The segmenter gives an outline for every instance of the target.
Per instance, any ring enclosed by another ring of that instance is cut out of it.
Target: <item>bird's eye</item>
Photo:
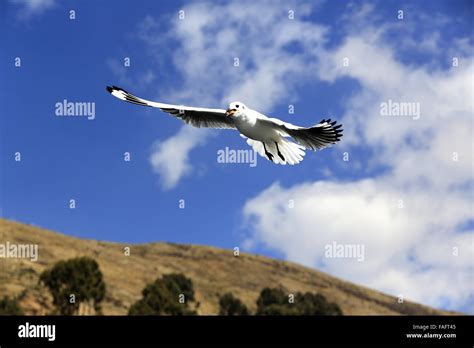
[[[239,105],[237,103],[236,108],[239,108]]]

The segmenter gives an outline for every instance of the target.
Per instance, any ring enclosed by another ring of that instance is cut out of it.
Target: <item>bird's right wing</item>
[[[215,128],[236,128],[232,117],[227,117],[225,114],[226,111],[222,109],[216,109],[200,108],[176,105],[160,103],[147,100],[137,97],[121,88],[114,86],[107,86],[107,91],[117,98],[135,104],[145,106],[158,108],[184,121],[185,123],[190,124],[196,127]]]
[[[336,125],[337,122],[330,119],[326,120],[321,120],[320,123],[312,127],[307,128],[296,126],[290,123],[284,122],[275,118],[268,118],[263,122],[271,122],[274,126],[282,135],[291,137],[300,144],[309,149],[314,150],[322,149],[338,142],[342,136],[343,129],[341,129],[342,125]]]

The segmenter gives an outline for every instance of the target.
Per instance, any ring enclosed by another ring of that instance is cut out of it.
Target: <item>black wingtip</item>
[[[108,86],[107,85],[106,90],[110,93],[112,93],[114,89],[112,87]]]
[[[128,91],[120,87],[114,85],[111,87],[115,90],[121,91],[127,94],[130,94]]]

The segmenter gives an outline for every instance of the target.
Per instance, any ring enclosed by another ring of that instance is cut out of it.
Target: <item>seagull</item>
[[[330,119],[324,119],[314,126],[306,128],[294,125],[275,118],[268,117],[248,107],[242,102],[231,102],[227,110],[221,109],[202,108],[168,104],[146,100],[136,96],[119,87],[113,86],[106,86],[107,91],[117,98],[137,105],[158,108],[165,112],[170,114],[195,127],[203,128],[236,129],[252,148],[261,156],[276,164],[287,165],[295,165],[302,161],[306,149],[317,151],[334,144],[342,138],[342,125]]]

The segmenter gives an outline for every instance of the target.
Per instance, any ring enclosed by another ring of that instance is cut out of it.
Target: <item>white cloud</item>
[[[247,243],[281,251],[287,259],[324,270],[334,275],[396,295],[401,294],[410,299],[438,306],[442,298],[449,297],[451,308],[460,308],[465,305],[472,293],[471,281],[473,269],[472,262],[472,232],[453,233],[459,221],[472,217],[472,209],[469,205],[469,195],[456,194],[434,200],[433,193],[418,189],[403,191],[393,188],[389,178],[384,178],[345,183],[321,181],[296,185],[286,189],[275,183],[247,203],[244,208],[244,214],[250,221],[252,232]],[[360,262],[353,258],[333,259],[325,258],[325,246],[334,242],[341,244],[362,244],[365,249],[364,261]],[[453,248],[458,248],[459,255],[455,256]],[[399,199],[403,199],[403,209],[399,205]],[[290,202],[295,202],[292,209]]]
[[[178,133],[162,142],[158,142],[154,145],[152,153],[150,157],[150,162],[155,172],[159,174],[162,179],[162,185],[164,189],[169,189],[174,187],[180,179],[191,171],[191,167],[188,162],[189,152],[195,147],[204,143],[206,131],[201,130],[189,127],[182,127]]]
[[[49,9],[53,8],[55,5],[55,0],[10,0],[11,3],[19,6],[18,18],[23,19],[27,19],[34,15],[39,15]]]
[[[445,71],[423,66],[407,66],[396,60],[394,48],[382,42],[380,27],[377,35],[369,30],[347,37],[341,46],[323,53],[318,78],[332,82],[340,78],[347,77],[357,80],[362,88],[347,103],[343,120],[346,145],[370,148],[373,154],[366,161],[373,166],[385,166],[386,170],[376,177],[350,182],[322,181],[300,184],[287,188],[274,184],[247,202],[243,210],[252,231],[245,244],[252,245],[260,244],[283,253],[289,259],[320,268],[340,277],[427,304],[453,309],[473,310],[473,251],[474,232],[471,228],[464,232],[460,226],[473,221],[473,120],[472,57],[464,54],[465,50],[459,51],[461,66]],[[352,259],[329,259],[324,256],[324,245],[333,242],[353,244],[360,243],[365,245],[366,255],[364,263]],[[421,117],[418,121],[408,117],[388,117],[380,115],[380,103],[389,99],[402,102],[419,102],[421,107]],[[342,65],[343,57],[349,57],[349,67]],[[294,209],[288,207],[289,199],[294,201]],[[403,201],[403,208],[398,208],[399,200]],[[354,170],[349,161],[347,170]]]
[[[159,23],[148,16],[141,27],[140,37],[146,41],[153,50],[165,46],[164,39],[157,39],[153,32],[160,33],[161,37],[176,40],[168,44],[173,47],[172,61],[182,77],[176,88],[161,92],[159,97],[166,102],[187,105],[224,108],[233,100],[242,100],[250,107],[264,112],[269,111],[278,103],[294,101],[296,97],[293,92],[297,85],[308,81],[308,71],[317,67],[318,61],[318,49],[322,48],[326,28],[303,20],[310,10],[308,6],[295,6],[295,20],[288,19],[289,5],[271,2],[233,2],[219,5],[212,3],[197,3],[184,7],[185,18],[180,20],[177,13],[171,24],[171,28],[163,35]],[[170,188],[178,183],[183,174],[190,172],[192,167],[187,154],[175,156],[175,150],[168,146],[157,148],[162,158],[159,162],[161,170],[157,171]],[[179,138],[184,151],[191,151],[195,146],[204,142],[207,134],[199,130],[201,136],[199,144],[193,136],[188,139],[179,136],[185,130],[181,129],[178,134],[169,139]],[[298,53],[288,50],[288,45],[299,45],[301,48]],[[185,171],[173,172],[167,168],[186,168]],[[234,64],[236,57],[239,61],[239,66],[235,68]],[[156,159],[159,154],[153,153],[152,158]]]

